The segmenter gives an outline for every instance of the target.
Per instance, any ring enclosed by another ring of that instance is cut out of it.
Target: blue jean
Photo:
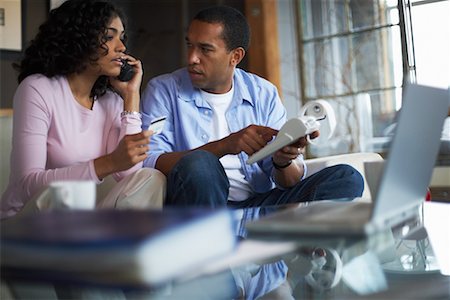
[[[170,206],[180,206],[223,207],[240,208],[262,206],[268,206],[329,199],[338,199],[349,200],[362,195],[364,184],[363,178],[359,172],[349,165],[339,165],[328,167],[304,179],[291,188],[285,190],[276,188],[264,193],[255,193],[246,200],[238,202],[228,201],[229,183],[225,170],[216,156],[207,151],[199,150],[190,153],[183,157],[174,167],[167,177],[167,193],[165,205]]]

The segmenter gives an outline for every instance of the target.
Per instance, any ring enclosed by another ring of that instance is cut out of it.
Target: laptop
[[[402,109],[400,110],[394,136],[391,142],[387,159],[384,164],[381,177],[374,197],[371,202],[357,201],[322,201],[302,203],[292,208],[285,209],[251,222],[246,225],[249,237],[270,239],[278,236],[313,237],[333,237],[366,236],[378,231],[395,226],[417,215],[419,205],[424,201],[428,185],[430,181],[440,145],[440,139],[444,122],[447,116],[450,103],[449,90],[442,89],[414,84],[409,84],[404,88]]]

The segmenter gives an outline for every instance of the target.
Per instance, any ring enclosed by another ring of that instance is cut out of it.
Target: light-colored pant
[[[102,188],[101,184],[98,189],[97,208],[108,208],[127,209],[131,208],[136,209],[162,209],[166,192],[166,178],[164,174],[156,169],[147,168],[143,168],[126,177],[114,185],[111,190],[107,191],[106,196],[102,198],[100,193]]]
[[[165,175],[156,169],[146,168],[142,168],[124,178],[120,182],[116,182],[111,178],[106,178],[104,182],[97,187],[97,200],[96,209],[102,209],[112,208],[121,209],[162,209],[166,192],[166,179]],[[49,187],[43,189],[36,197],[27,202],[25,206],[13,219],[20,216],[35,212],[50,209],[50,200],[51,202]]]

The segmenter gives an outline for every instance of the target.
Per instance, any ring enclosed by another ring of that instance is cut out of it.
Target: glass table
[[[254,208],[234,211],[237,221],[236,233],[238,238],[238,247],[236,253],[227,258],[221,258],[182,277],[157,287],[103,285],[75,282],[65,282],[56,278],[43,280],[38,280],[31,274],[18,274],[10,270],[2,273],[2,289],[7,289],[16,299],[34,299],[38,298],[53,299],[354,299],[398,299],[421,298],[446,299],[450,298],[450,276],[443,275],[429,237],[443,236],[444,245],[439,246],[440,253],[449,253],[450,223],[450,204],[426,202],[423,208],[416,217],[396,227],[363,239],[306,240],[297,239],[273,241],[255,241],[247,237],[245,223],[288,207]],[[272,253],[266,249],[275,249]],[[239,254],[241,259],[235,259]]]

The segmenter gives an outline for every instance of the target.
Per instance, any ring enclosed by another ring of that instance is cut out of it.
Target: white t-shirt
[[[231,103],[234,90],[233,86],[230,91],[224,94],[213,94],[201,91],[202,98],[209,103],[213,112],[211,133],[209,142],[215,141],[223,138],[227,136],[231,133],[225,115]],[[252,190],[249,184],[246,180],[242,170],[240,161],[238,155],[225,155],[220,160],[228,177],[230,183],[230,187],[228,200],[233,201],[242,201],[247,199],[252,194]]]

